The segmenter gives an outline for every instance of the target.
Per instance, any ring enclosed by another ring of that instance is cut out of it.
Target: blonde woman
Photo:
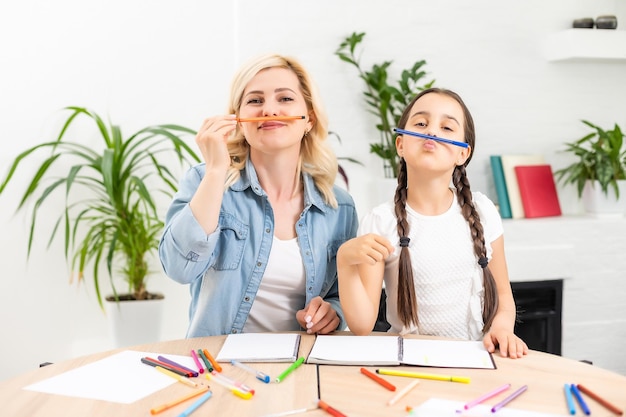
[[[306,330],[310,333],[329,333],[345,327],[338,295],[336,264],[336,252],[343,242],[355,236],[358,221],[353,200],[344,190],[334,186],[338,166],[336,158],[327,142],[327,118],[309,74],[297,60],[279,55],[264,55],[249,62],[236,74],[232,84],[228,114],[210,117],[204,121],[195,139],[205,162],[194,167],[184,176],[166,217],[166,225],[159,249],[160,259],[168,276],[182,284],[190,284],[191,298],[188,337],[247,332]]]

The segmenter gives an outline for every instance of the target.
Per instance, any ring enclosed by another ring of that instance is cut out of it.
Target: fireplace
[[[562,329],[562,307],[563,279],[555,280],[533,281],[522,281],[512,282],[511,285],[518,313],[518,321],[515,326],[515,333],[526,342],[530,349],[561,355]]]
[[[522,281],[510,282],[517,309],[517,315],[518,321],[515,326],[514,330],[517,335],[525,341],[530,349],[561,355],[562,339],[562,305],[563,283],[563,279],[532,281]],[[390,326],[386,319],[386,294],[383,288],[381,295],[378,317],[374,327],[373,331],[387,332]]]

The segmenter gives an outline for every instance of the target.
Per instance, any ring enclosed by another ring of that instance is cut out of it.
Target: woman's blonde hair
[[[327,141],[328,135],[328,119],[325,111],[321,105],[321,100],[315,85],[307,71],[296,59],[275,54],[269,54],[257,57],[243,66],[235,76],[231,85],[230,98],[228,114],[239,114],[245,88],[255,75],[264,69],[273,68],[283,68],[293,71],[299,81],[299,85],[307,106],[308,116],[313,124],[311,130],[303,136],[298,167],[298,177],[302,172],[310,174],[317,188],[323,196],[326,203],[333,207],[337,207],[337,203],[333,188],[338,169],[337,159]],[[249,155],[250,148],[241,130],[238,126],[233,135],[228,141],[228,148],[231,159],[231,164],[227,173],[226,188],[237,181]]]

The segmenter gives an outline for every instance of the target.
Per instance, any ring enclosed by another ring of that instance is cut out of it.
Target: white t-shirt
[[[255,332],[274,332],[303,330],[295,318],[295,312],[303,308],[306,300],[305,291],[306,280],[303,262],[297,238],[283,241],[274,237],[266,269],[249,314],[243,329],[244,333]]]
[[[468,222],[463,216],[454,191],[454,199],[448,211],[440,215],[432,216],[421,215],[407,205],[406,209],[410,232],[409,251],[413,270],[418,308],[418,327],[405,328],[397,315],[398,262],[400,250],[393,202],[384,203],[376,207],[361,220],[358,235],[375,233],[388,238],[397,249],[386,261],[384,279],[387,301],[386,317],[391,325],[389,332],[408,333],[443,336],[468,340],[481,340],[483,324],[482,315],[483,287],[482,269],[477,262]],[[503,234],[502,220],[493,202],[480,192],[473,192],[473,200],[483,226],[488,258],[491,259],[492,249],[490,243]]]

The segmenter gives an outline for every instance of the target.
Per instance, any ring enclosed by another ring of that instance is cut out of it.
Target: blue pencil
[[[576,410],[574,402],[570,385],[570,384],[565,383],[567,384],[564,384],[564,390],[567,406],[571,415],[575,415],[576,414]]]
[[[430,139],[439,142],[446,143],[465,148],[468,148],[469,145],[466,143],[443,138],[441,138],[420,133],[401,129],[397,128],[392,129],[397,133],[402,134],[406,134],[426,139]]]
[[[589,409],[580,392],[575,384],[571,384],[571,391],[572,393],[575,397],[584,413],[584,414],[589,415],[591,414],[590,409]]]
[[[178,417],[187,417],[193,413],[198,408],[211,397],[212,393],[213,392],[209,391],[205,394],[188,408],[178,415]]]

